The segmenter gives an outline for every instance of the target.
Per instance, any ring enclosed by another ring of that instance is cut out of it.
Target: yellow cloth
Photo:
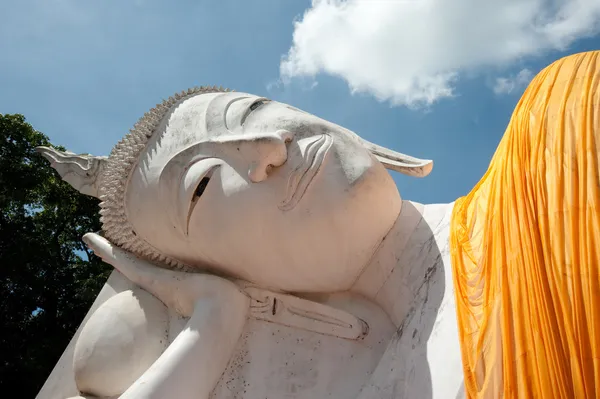
[[[529,86],[515,109],[507,129],[486,173],[470,194],[457,201],[453,213],[450,238],[459,330],[465,377],[467,398],[600,398],[600,70],[600,51],[569,56],[554,63],[539,73]]]

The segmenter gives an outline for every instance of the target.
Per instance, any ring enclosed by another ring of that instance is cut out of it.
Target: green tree
[[[86,249],[81,240],[83,233],[100,230],[97,199],[79,194],[60,178],[45,159],[34,150],[37,145],[50,146],[48,138],[27,123],[22,115],[0,115],[0,329],[0,392],[19,392],[20,397],[35,397],[79,325],[110,272],[110,268]]]

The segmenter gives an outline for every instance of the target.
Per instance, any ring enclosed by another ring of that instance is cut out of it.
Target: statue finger
[[[82,240],[90,250],[91,250],[104,261],[114,266],[116,260],[115,253],[117,251],[122,251],[116,247],[106,239],[100,235],[96,233],[86,233],[82,238]]]

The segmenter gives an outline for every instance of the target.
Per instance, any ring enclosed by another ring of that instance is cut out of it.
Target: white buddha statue
[[[416,159],[366,142],[353,132],[292,107],[252,95],[200,87],[177,95],[146,114],[106,159],[41,149],[65,179],[80,191],[101,198],[103,236],[91,233],[83,238],[90,247],[136,286],[115,296],[99,307],[82,329],[74,349],[74,378],[81,394],[93,397],[280,398],[372,397],[373,378],[388,379],[376,368],[396,367],[393,379],[376,388],[433,394],[436,382],[438,397],[455,396],[461,386],[460,355],[453,319],[452,297],[445,287],[450,276],[430,226],[447,225],[450,206],[426,206],[402,201],[387,168],[416,176],[426,176],[433,162]],[[139,316],[139,325],[118,327],[120,320],[134,316],[113,314],[126,311]],[[428,355],[448,360],[435,371],[428,364]],[[394,338],[403,342],[389,348],[403,353],[383,353]],[[184,318],[169,322],[168,309]],[[431,344],[443,349],[436,354],[427,354]],[[437,315],[442,302],[450,316]],[[439,332],[435,339],[430,332],[436,322]],[[175,333],[177,323],[186,325]]]
[[[80,395],[87,398],[359,398],[552,397],[597,397],[599,387],[600,328],[595,322],[600,306],[597,293],[600,282],[600,147],[600,52],[590,52],[561,59],[538,74],[520,101],[488,172],[470,194],[450,204],[425,205],[403,200],[386,168],[422,178],[430,172],[433,162],[414,158],[371,144],[348,130],[290,106],[253,95],[203,87],[175,95],[146,114],[106,158],[40,149],[65,180],[82,193],[100,198],[103,230],[83,237],[89,248],[116,269],[38,397],[42,399]]]

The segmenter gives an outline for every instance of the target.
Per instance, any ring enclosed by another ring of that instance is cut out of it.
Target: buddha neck
[[[420,306],[422,301],[427,301],[428,294],[421,291],[432,289],[431,284],[436,284],[435,289],[445,297],[445,286],[452,281],[451,270],[449,260],[448,239],[450,217],[453,204],[425,205],[409,201],[403,201],[400,213],[393,227],[383,240],[372,258],[359,277],[351,290],[364,296],[378,304],[388,315],[397,328],[402,324],[411,310]],[[442,278],[433,279],[434,274]]]

